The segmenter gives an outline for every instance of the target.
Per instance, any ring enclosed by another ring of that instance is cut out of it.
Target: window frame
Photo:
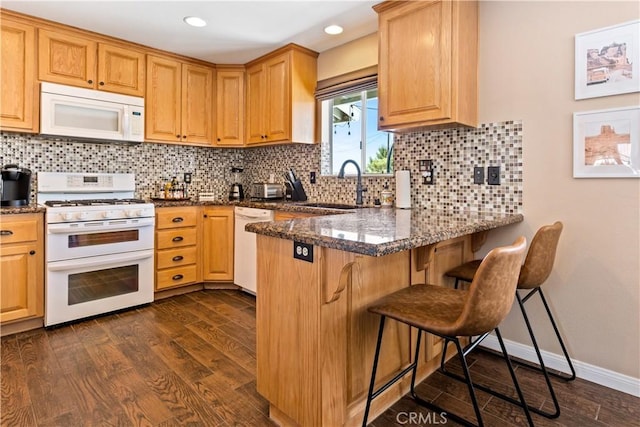
[[[386,177],[393,176],[393,171],[386,173],[366,173],[367,160],[366,141],[366,128],[367,124],[366,111],[366,105],[367,101],[366,92],[373,89],[378,90],[377,71],[376,65],[327,79],[318,82],[315,95],[317,101],[318,123],[322,124],[318,128],[318,139],[323,146],[321,150],[328,150],[328,165],[326,157],[322,162],[320,170],[321,176],[336,176],[338,172],[333,170],[333,151],[334,145],[332,124],[333,100],[338,96],[360,93],[363,107],[361,116],[360,131],[362,136],[360,143],[360,157],[359,162],[363,176],[374,177]],[[326,141],[322,139],[323,134],[329,135]],[[393,141],[389,149],[393,151]],[[325,105],[325,101],[330,101]],[[325,120],[326,116],[330,119]]]

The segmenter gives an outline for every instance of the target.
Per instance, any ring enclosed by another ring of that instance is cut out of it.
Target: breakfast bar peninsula
[[[471,259],[486,237],[488,230],[524,221],[522,214],[499,214],[476,212],[448,212],[416,209],[412,210],[365,208],[344,213],[246,225],[246,230],[257,233],[258,258],[257,263],[257,390],[270,402],[270,417],[281,426],[353,426],[361,424],[371,372],[380,317],[367,313],[367,307],[376,300],[399,289],[420,283],[450,285],[443,275],[445,271]],[[411,349],[417,333],[405,325],[390,321],[385,331],[376,380],[381,384],[399,372],[411,362]],[[423,379],[438,367],[442,344],[435,336],[427,335],[420,358],[419,379]],[[409,391],[410,375],[406,379],[395,384],[373,401],[369,420],[373,419]]]

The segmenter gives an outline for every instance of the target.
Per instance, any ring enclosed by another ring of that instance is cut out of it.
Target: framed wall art
[[[640,178],[640,106],[574,113],[574,147],[573,176],[577,178]]]
[[[640,65],[639,61],[640,51],[640,20],[638,20],[582,33],[575,35],[575,100],[614,95],[640,91]]]

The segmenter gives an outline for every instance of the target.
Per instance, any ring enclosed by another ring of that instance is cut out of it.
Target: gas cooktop
[[[45,205],[51,207],[62,207],[85,206],[98,206],[121,205],[129,205],[142,204],[146,203],[144,200],[132,198],[127,198],[123,199],[99,199],[77,200],[50,200],[45,202]]]

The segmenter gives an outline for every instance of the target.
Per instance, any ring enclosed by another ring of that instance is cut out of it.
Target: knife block
[[[291,195],[291,201],[307,201],[307,196],[305,192],[301,180],[297,180],[292,183],[290,182],[285,182],[287,199],[290,192]]]

